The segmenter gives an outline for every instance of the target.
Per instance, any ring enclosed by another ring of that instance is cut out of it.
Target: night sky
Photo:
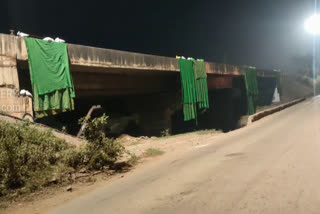
[[[2,9],[6,8],[7,13],[1,12],[0,33],[8,33],[9,28],[41,36],[60,37],[71,43],[159,55],[170,56],[182,55],[198,58],[203,58],[208,61],[219,62],[241,65],[250,65],[268,69],[284,69],[291,70],[293,57],[306,55],[311,52],[313,38],[304,31],[304,22],[313,12],[314,0],[213,0],[209,1],[197,0],[190,1],[186,0],[136,1],[98,1],[94,0],[88,1],[77,1],[57,0],[53,1],[39,0],[1,0]]]

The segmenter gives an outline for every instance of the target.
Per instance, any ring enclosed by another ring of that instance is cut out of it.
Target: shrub
[[[54,171],[54,167],[59,159],[58,153],[66,149],[67,145],[64,140],[54,137],[52,133],[48,131],[40,131],[34,128],[30,127],[28,123],[22,124],[12,124],[0,121],[0,195],[4,195],[6,190],[15,189],[27,186],[30,187],[30,192],[37,188],[29,182],[32,180],[38,185],[44,182],[48,179],[43,175],[47,175],[47,173],[40,173],[47,171]],[[37,178],[35,182],[35,177]]]
[[[109,166],[113,165],[124,152],[124,147],[113,139],[108,138],[105,136],[104,129],[107,124],[107,119],[106,115],[100,116],[102,117],[92,119],[85,117],[80,119],[79,123],[85,127],[83,137],[89,142],[83,146],[79,148],[74,152],[68,153],[65,160],[69,165],[75,168],[81,167],[85,167],[90,170],[99,170]]]
[[[56,183],[70,182],[70,172],[84,167],[90,170],[101,170],[114,164],[122,154],[124,150],[122,146],[111,139],[106,138],[103,129],[107,122],[107,118],[104,114],[102,117],[93,119],[83,118],[80,122],[86,124],[84,135],[88,142],[82,146],[78,148],[69,147],[65,141],[56,137],[49,131],[41,131],[31,126],[27,122],[23,124],[16,124],[0,121],[0,197],[7,195],[11,192],[23,193],[32,192],[53,182]]]
[[[161,137],[167,137],[171,136],[170,131],[169,129],[164,129],[166,130],[161,131]]]

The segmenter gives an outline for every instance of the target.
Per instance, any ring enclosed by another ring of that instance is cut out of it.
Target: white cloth
[[[54,40],[56,41],[54,42],[65,43],[65,40],[61,39],[58,37]]]
[[[17,36],[22,37],[27,37],[30,35],[19,31],[17,33]]]
[[[32,94],[28,91],[26,89],[26,96],[28,96],[32,97]]]
[[[278,89],[276,86],[273,97],[273,101],[271,102],[275,103],[280,102],[280,95],[278,91]]]
[[[20,91],[20,95],[23,96],[28,96],[32,97],[32,94],[27,90],[23,89]]]
[[[20,92],[20,95],[25,96],[26,94],[26,90],[22,89]]]
[[[50,37],[46,37],[42,40],[49,41],[54,41],[54,39]]]

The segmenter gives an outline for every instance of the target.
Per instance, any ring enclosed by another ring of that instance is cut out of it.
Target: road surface
[[[47,213],[54,214],[62,213],[75,214],[113,214],[129,214],[143,213],[150,214],[179,213],[183,214],[196,213],[202,214],[209,213],[225,214],[230,213],[240,214],[249,213],[263,213],[274,214],[279,213],[292,214],[299,213],[303,214],[320,213],[320,97],[302,103],[263,119],[248,127],[217,137],[213,142],[180,155],[174,154],[168,154],[156,160],[148,166],[139,168],[127,176],[109,184],[100,189],[55,208]]]

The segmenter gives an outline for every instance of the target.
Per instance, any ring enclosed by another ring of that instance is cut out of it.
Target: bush
[[[27,123],[23,124],[12,124],[0,121],[0,195],[4,195],[7,190],[29,186],[31,191],[37,188],[30,184],[30,181],[37,177],[36,181],[37,185],[44,182],[50,178],[44,177],[49,173],[42,173],[40,172],[54,171],[54,167],[59,159],[59,152],[67,149],[67,145],[64,140],[54,137],[52,133],[48,131],[44,132],[31,127]]]
[[[84,132],[84,138],[89,142],[75,151],[77,152],[68,152],[65,157],[66,157],[65,161],[71,166],[75,168],[84,167],[90,170],[100,170],[106,167],[113,165],[124,152],[124,147],[118,143],[113,139],[106,138],[104,131],[104,127],[106,127],[107,123],[107,119],[106,115],[100,116],[102,117],[91,119],[86,117],[79,120],[79,123],[85,127]]]
[[[0,197],[8,194],[11,192],[16,192],[20,193],[31,192],[49,184],[54,180],[54,183],[61,183],[68,180],[70,176],[70,171],[74,171],[80,168],[86,168],[89,170],[101,170],[114,164],[122,154],[124,149],[121,145],[116,143],[113,139],[106,138],[102,128],[107,124],[107,118],[104,114],[102,117],[93,119],[83,118],[80,123],[86,124],[84,135],[88,142],[79,148],[75,148],[69,147],[65,141],[56,137],[49,131],[41,131],[31,126],[27,123],[21,124],[13,124],[0,121]]]

